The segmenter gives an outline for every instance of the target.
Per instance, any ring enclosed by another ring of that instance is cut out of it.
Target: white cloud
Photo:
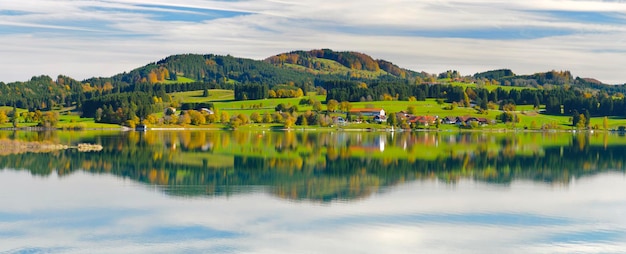
[[[454,68],[466,74],[494,68],[511,68],[517,73],[525,74],[556,69],[571,70],[574,75],[597,78],[605,82],[624,83],[626,79],[621,69],[626,60],[626,25],[617,23],[570,19],[552,15],[549,11],[569,11],[594,12],[598,15],[611,15],[611,19],[620,20],[624,16],[617,14],[626,10],[626,2],[557,0],[541,1],[446,1],[312,1],[211,1],[187,0],[174,2],[162,0],[61,1],[34,0],[27,2],[5,1],[0,3],[0,10],[18,12],[18,15],[5,15],[0,11],[0,27],[10,28],[0,35],[3,45],[0,63],[0,81],[26,80],[35,75],[46,74],[53,76],[65,74],[81,79],[93,76],[108,76],[138,67],[171,54],[186,53],[212,53],[259,59],[287,51],[303,49],[325,48],[360,51],[418,71],[439,72]],[[215,19],[207,15],[208,20],[195,22],[187,20],[159,20],[155,13],[174,16],[199,15],[206,11],[230,11],[242,13]]]

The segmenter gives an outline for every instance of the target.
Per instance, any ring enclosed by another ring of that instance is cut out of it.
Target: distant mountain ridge
[[[593,78],[582,78],[573,76],[570,71],[555,71],[555,70],[527,75],[517,75],[509,69],[499,69],[473,74],[474,79],[484,79],[495,80],[506,86],[514,86],[537,87],[548,85],[568,85],[591,86],[611,86],[606,84],[605,84],[598,80]]]

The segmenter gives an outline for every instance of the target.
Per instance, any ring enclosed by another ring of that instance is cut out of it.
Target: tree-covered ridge
[[[6,83],[0,82],[0,105],[5,106],[15,106],[20,108],[49,110],[56,106],[69,106],[80,100],[83,94],[84,88],[82,83],[71,78],[61,75],[55,80],[48,76],[43,75],[34,77],[30,81]]]
[[[383,60],[376,60],[364,53],[346,51],[340,52],[327,49],[318,49],[320,50],[302,51],[295,51],[279,54],[268,58],[264,61],[280,66],[286,66],[295,65],[304,67],[305,71],[320,74],[339,74],[348,71],[351,78],[377,78],[378,76],[388,74],[402,79],[423,76],[419,73],[401,68],[390,62]],[[329,60],[331,61],[324,61],[319,59]]]
[[[527,75],[518,75],[509,69],[498,69],[477,73],[472,76],[473,79],[478,80],[487,80],[494,81],[501,85],[508,86],[543,88],[550,88],[562,86],[567,86],[592,91],[599,91],[611,94],[626,92],[626,84],[622,85],[611,85],[605,84],[598,80],[593,78],[586,78],[576,77],[569,71],[558,71],[554,70]]]
[[[474,74],[473,77],[477,79],[501,80],[502,78],[506,78],[515,76],[515,73],[509,69],[499,69],[497,70],[492,70]]]

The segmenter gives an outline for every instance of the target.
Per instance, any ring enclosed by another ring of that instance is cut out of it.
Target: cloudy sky
[[[468,74],[491,69],[508,68],[521,75],[551,70],[570,70],[575,76],[592,77],[608,83],[626,83],[626,1],[616,0],[400,0],[375,1],[365,0],[232,0],[213,1],[201,0],[34,0],[14,1],[0,1],[0,81],[26,80],[35,75],[67,75],[80,79],[96,76],[108,76],[138,67],[173,54],[188,53],[230,54],[234,56],[259,59],[287,51],[326,48],[343,51],[359,51],[413,70],[437,73],[452,69]]]

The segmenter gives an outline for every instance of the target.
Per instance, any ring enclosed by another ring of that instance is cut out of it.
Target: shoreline
[[[38,132],[73,131],[119,131],[123,132],[130,131],[142,132],[151,131],[225,131],[229,132],[238,131],[264,131],[287,132],[293,131],[304,132],[308,131],[313,132],[384,132],[388,133],[405,132],[444,132],[448,133],[453,132],[470,132],[493,133],[591,133],[599,132],[612,133],[626,133],[615,129],[603,130],[553,129],[510,129],[502,128],[470,129],[454,128],[432,129],[409,129],[391,128],[387,127],[383,128],[352,128],[322,127],[318,126],[312,127],[295,127],[287,128],[280,126],[244,126],[237,128],[201,127],[178,126],[174,127],[149,127],[143,130],[138,130],[123,126],[117,128],[56,128],[34,127],[0,128],[0,131],[15,131]]]

